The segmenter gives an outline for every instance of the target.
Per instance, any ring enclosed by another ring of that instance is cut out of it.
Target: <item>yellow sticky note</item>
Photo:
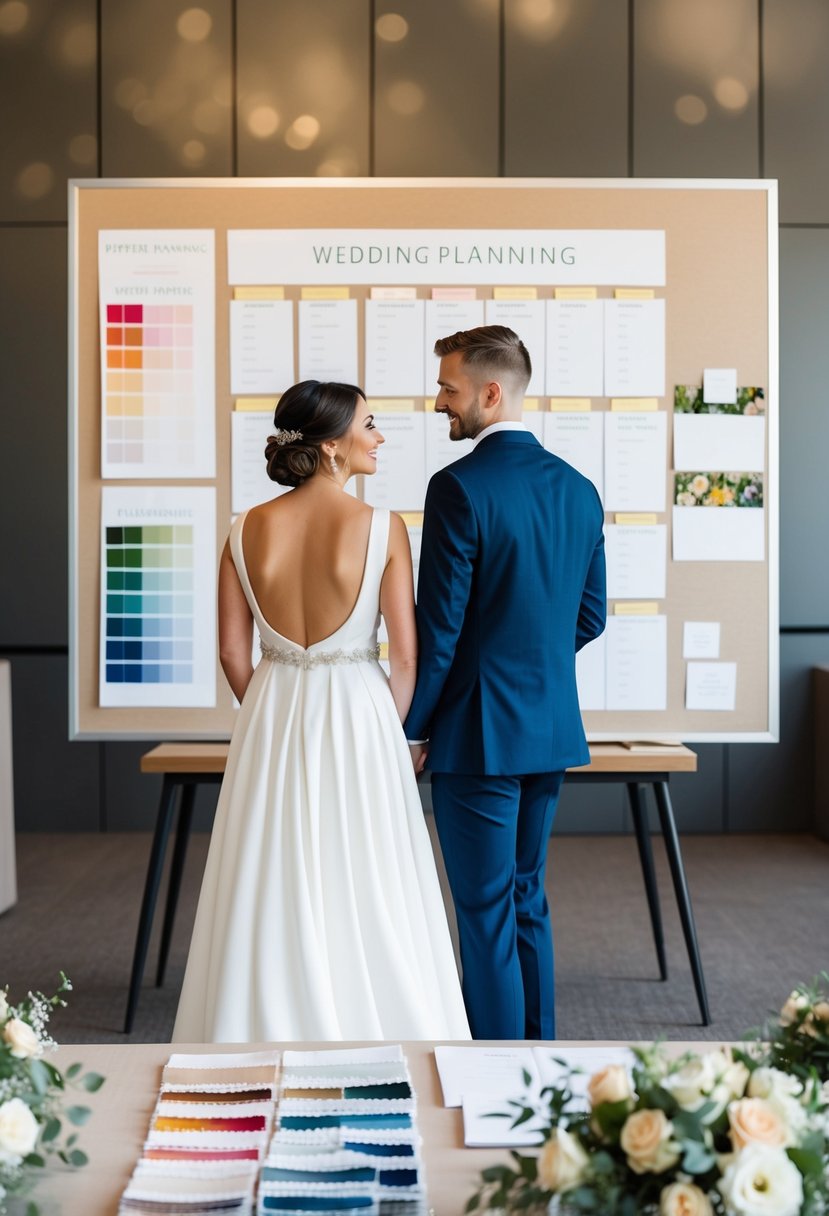
[[[538,397],[529,397],[524,399],[523,404],[523,409],[526,411],[540,411],[540,401]]]
[[[422,527],[423,523],[423,512],[401,512],[400,515],[407,528],[414,527]]]
[[[615,298],[621,300],[642,300],[653,299],[655,295],[654,289],[644,288],[617,288],[614,292]]]
[[[588,398],[550,398],[550,410],[554,412],[589,412],[591,409],[591,400]]]
[[[399,398],[368,398],[366,404],[373,413],[404,412],[414,411],[415,407],[415,403],[414,399]]]
[[[417,289],[413,287],[375,287],[370,288],[370,300],[408,300],[417,298]]]
[[[556,287],[554,292],[556,300],[592,300],[596,299],[598,295],[597,288],[593,287]]]
[[[538,298],[538,291],[536,287],[518,287],[496,286],[493,289],[493,299],[498,300],[534,300]]]
[[[637,616],[654,615],[658,615],[659,609],[657,602],[644,602],[627,601],[614,603],[614,615],[633,615]]]
[[[315,286],[301,288],[301,300],[341,300],[350,298],[350,292],[348,286]]]
[[[654,513],[616,513],[615,515],[615,524],[625,526],[645,526],[656,525],[658,516]]]
[[[268,398],[254,398],[250,397],[236,398],[234,402],[234,410],[241,412],[272,412],[280,398],[276,396]]]
[[[615,398],[611,399],[611,412],[654,412],[658,410],[658,398],[632,398]]]
[[[283,286],[239,286],[234,288],[234,299],[241,300],[284,300],[285,296],[285,291]]]

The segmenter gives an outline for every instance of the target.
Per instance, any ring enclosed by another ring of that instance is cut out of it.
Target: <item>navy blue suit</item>
[[[506,430],[485,435],[472,452],[432,477],[427,493],[418,592],[419,673],[405,728],[409,739],[428,738],[435,816],[459,924],[465,1000],[475,1038],[554,1038],[552,941],[543,883],[546,847],[564,769],[590,759],[577,700],[575,652],[603,632],[606,602],[602,504],[593,485],[568,464],[545,450],[530,432]]]

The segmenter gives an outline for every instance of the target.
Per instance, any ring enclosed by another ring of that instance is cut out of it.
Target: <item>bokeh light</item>
[[[375,28],[378,38],[386,42],[395,43],[403,41],[409,33],[409,23],[401,14],[390,12],[380,16],[375,23]]]
[[[419,113],[425,105],[425,94],[423,88],[415,82],[402,80],[392,84],[387,91],[387,100],[389,108],[398,115],[409,117]]]
[[[189,42],[200,42],[205,40],[210,34],[212,27],[212,18],[207,11],[199,7],[193,7],[185,10],[179,15],[176,25],[177,32],[182,39]]]
[[[0,5],[0,35],[13,36],[21,32],[27,25],[30,13],[28,4],[21,0],[8,0]]]
[[[518,31],[529,38],[549,40],[556,37],[567,21],[571,10],[571,0],[518,0],[511,17]]]
[[[313,145],[320,132],[320,123],[313,115],[301,115],[291,124],[285,135],[285,142],[291,148],[298,151],[305,150]]]
[[[68,148],[69,157],[72,162],[81,166],[91,166],[97,161],[97,140],[94,135],[87,133],[82,133],[75,136],[69,141]]]
[[[267,104],[260,104],[251,109],[248,113],[246,119],[246,124],[250,132],[255,138],[262,139],[268,138],[276,132],[280,124],[280,117],[274,106]]]
[[[90,67],[95,63],[97,56],[97,32],[94,24],[90,22],[76,22],[67,28],[61,37],[59,43],[59,53],[64,62],[74,68],[80,69]]]
[[[117,83],[114,90],[114,98],[118,107],[131,111],[142,101],[148,97],[148,87],[141,81],[135,78],[124,78]]]
[[[716,81],[713,91],[716,100],[723,109],[734,111],[739,111],[745,108],[749,99],[749,90],[743,82],[733,77],[723,77]]]
[[[51,166],[44,162],[33,162],[23,168],[17,176],[15,184],[18,192],[22,197],[32,201],[38,200],[46,196],[51,190],[54,184],[55,176]]]
[[[204,143],[200,140],[195,139],[191,139],[185,142],[181,150],[181,158],[184,163],[189,166],[199,166],[205,159],[207,151]]]
[[[675,114],[679,121],[690,126],[698,125],[705,121],[709,110],[703,99],[695,95],[687,94],[677,99],[674,108]]]

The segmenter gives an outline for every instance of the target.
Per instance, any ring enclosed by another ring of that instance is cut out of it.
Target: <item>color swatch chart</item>
[[[213,615],[212,594],[206,596],[197,572],[197,549],[207,547],[202,533],[212,514],[213,490],[201,488],[153,491],[104,488],[108,509],[102,522],[102,704],[195,704],[196,687],[208,678],[213,655],[204,651],[202,637],[210,630],[205,617]],[[167,506],[143,501],[147,498],[174,498],[179,505]],[[199,512],[207,511],[207,521]]]
[[[215,473],[215,421],[214,244],[212,232],[132,232],[100,232],[99,237],[99,300],[101,353],[102,477],[175,478],[213,477]]]

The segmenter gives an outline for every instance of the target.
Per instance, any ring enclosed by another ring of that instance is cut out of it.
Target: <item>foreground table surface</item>
[[[43,1216],[116,1216],[119,1198],[139,1157],[160,1083],[162,1067],[173,1050],[196,1053],[259,1050],[271,1045],[195,1045],[143,1044],[126,1046],[100,1045],[62,1046],[55,1060],[62,1069],[77,1060],[107,1078],[104,1086],[97,1094],[76,1099],[91,1106],[94,1114],[82,1133],[81,1144],[90,1157],[90,1164],[77,1172],[49,1168],[35,1194]],[[441,1090],[431,1042],[403,1043],[418,1101],[417,1123],[423,1140],[422,1149],[430,1208],[435,1216],[460,1216],[483,1167],[507,1157],[504,1150],[464,1148],[461,1110],[443,1108]],[[308,1050],[347,1046],[341,1043],[307,1043],[284,1045]],[[574,1046],[603,1046],[593,1041],[549,1044],[552,1051]],[[678,1052],[696,1045],[688,1043],[669,1043],[670,1052]],[[713,1044],[698,1045],[710,1050]]]

